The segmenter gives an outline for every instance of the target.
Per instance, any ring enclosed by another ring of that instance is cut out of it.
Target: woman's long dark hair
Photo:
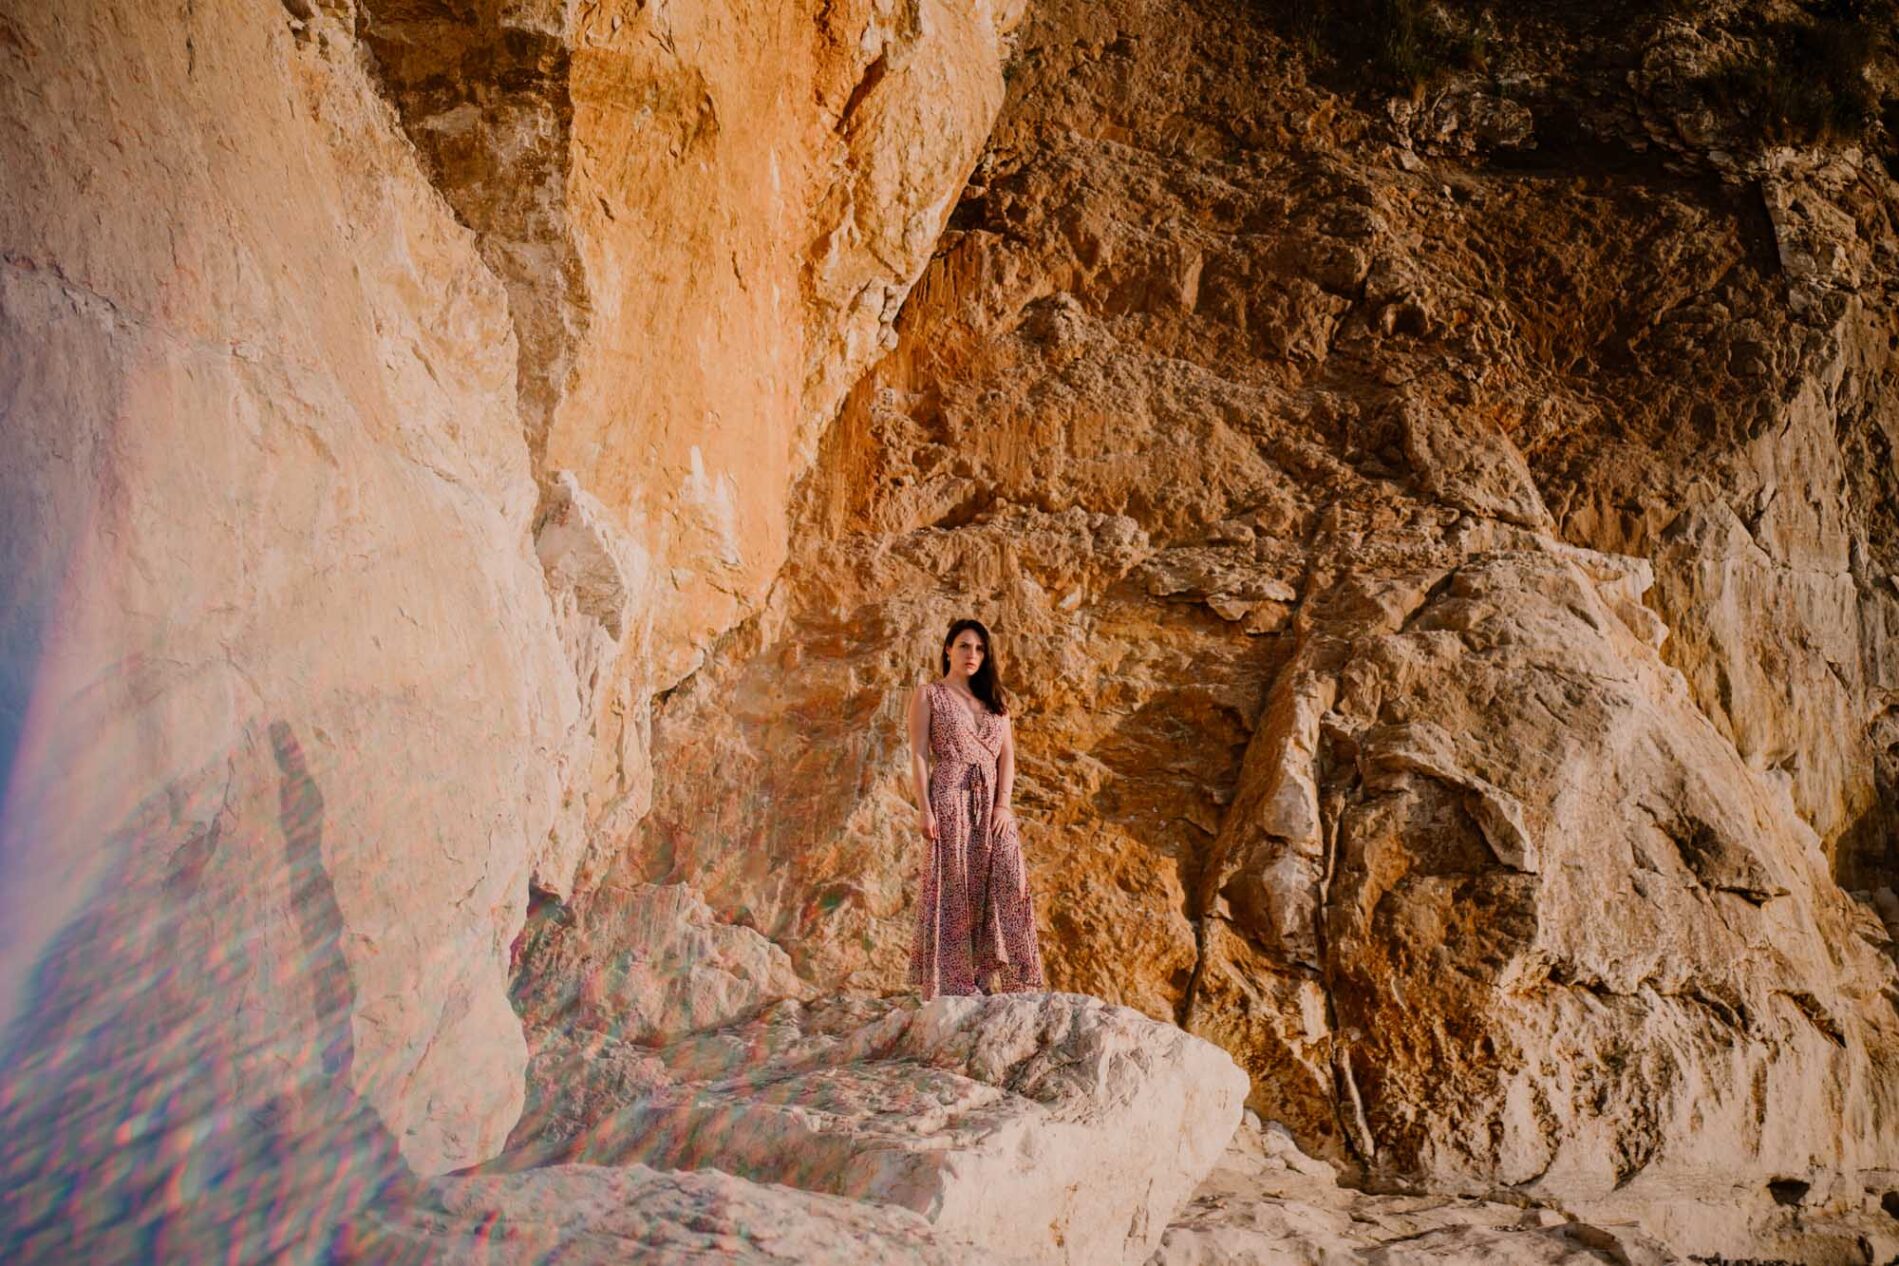
[[[995,715],[1007,715],[1007,708],[999,681],[989,631],[979,620],[966,618],[953,621],[944,638],[939,659],[939,670],[944,676],[949,674],[949,649],[962,631],[973,630],[979,636],[983,650],[982,664],[969,680],[971,692]]]

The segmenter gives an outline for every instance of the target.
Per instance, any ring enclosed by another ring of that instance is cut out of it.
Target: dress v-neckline
[[[956,698],[955,706],[961,710],[969,721],[972,727],[979,725],[982,719],[991,715],[986,707],[977,701],[977,710],[972,710],[968,705],[963,703],[959,693],[939,679],[935,684],[942,690]]]

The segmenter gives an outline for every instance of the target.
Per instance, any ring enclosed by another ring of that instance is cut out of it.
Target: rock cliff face
[[[570,895],[592,839],[611,839],[647,805],[646,704],[761,599],[785,551],[785,497],[838,398],[882,343],[986,137],[1001,96],[1002,41],[1020,10],[981,4],[692,6],[196,0],[162,11],[107,0],[1,10],[0,409],[8,458],[0,472],[0,744],[7,787],[0,841],[7,1082],[0,1096],[7,1242],[49,1259],[134,1255],[155,1242],[187,1257],[228,1241],[262,1254],[410,1170],[432,1173],[493,1156],[520,1115],[528,1049],[507,995],[509,961],[532,889]],[[725,1017],[730,996],[656,981],[650,1006],[699,1024]],[[772,946],[707,929],[770,986]]]
[[[774,0],[737,7],[643,0],[192,0],[164,13],[112,0],[0,6],[0,762],[0,1018],[11,1023],[0,1095],[0,1241],[32,1260],[348,1253],[379,1260],[663,1250],[829,1255],[1181,1261],[1256,1251],[1288,1198],[1316,1244],[1382,1219],[1451,1252],[1512,1236],[1549,1260],[1618,1249],[1853,1259],[1853,1217],[1899,1186],[1899,323],[1899,78],[1876,4],[1814,14],[1774,1],[1674,10],[1166,0]],[[950,618],[988,621],[1019,713],[1018,793],[1054,998],[900,1006],[918,861],[900,718]],[[1364,1187],[1461,1193],[1460,1224],[1274,1175],[1319,1173],[1305,1149]],[[1167,1221],[1227,1137],[1240,1095],[1285,1133],[1252,1127],[1171,1233]],[[355,1219],[375,1192],[482,1161],[503,1172],[441,1180]]]
[[[230,1131],[270,1136],[241,1113],[336,1078],[371,1107],[412,1164],[431,1170],[490,1153],[513,1122],[525,1049],[502,991],[532,843],[546,836],[560,795],[551,763],[572,723],[574,690],[526,531],[536,495],[513,411],[513,342],[504,294],[422,175],[332,22],[300,44],[285,13],[253,5],[197,5],[184,18],[115,5],[62,4],[8,13],[4,56],[6,436],[1,542],[8,577],[6,726],[12,745],[3,835],[7,1018],[20,1017],[6,1133],[63,1151],[74,1129],[95,1144],[162,1104],[140,1146],[179,1147],[214,1103],[240,1113]],[[96,1105],[84,1128],[72,1125],[72,1103]]]
[[[897,310],[928,257],[1000,105],[1003,44],[1023,10],[1007,2],[748,6],[742,14],[640,5],[604,5],[364,6],[357,27],[433,177],[508,288],[520,347],[519,412],[541,492],[534,537],[577,688],[578,716],[564,760],[562,809],[534,861],[534,887],[555,899],[598,888],[607,858],[652,805],[648,702],[700,665],[709,644],[757,608],[785,560],[788,497],[847,388],[893,337]],[[643,912],[653,895],[642,887],[619,910],[633,961],[591,979],[593,1013],[627,1035],[658,1035],[797,988],[750,970],[720,972],[724,983],[701,987],[711,963],[654,951],[677,935]],[[719,999],[713,1007],[629,1005],[628,980]],[[715,933],[741,958],[779,953],[737,928]]]
[[[769,602],[661,705],[654,723],[655,803],[600,890],[530,937],[527,976],[590,980],[625,953],[623,892],[679,881],[784,947],[808,982],[901,989],[918,857],[902,747],[902,708],[952,616],[988,621],[1021,709],[1019,789],[1054,982],[1173,1019],[1227,1047],[1254,1075],[1252,1105],[1369,1182],[1549,1196],[1668,1227],[1695,1251],[1738,1251],[1788,1205],[1856,1207],[1899,1167],[1899,991],[1891,933],[1894,653],[1893,184],[1876,124],[1863,141],[1765,145],[1717,91],[1723,58],[1762,55],[1786,14],[1733,5],[1690,22],[1645,12],[1495,19],[1483,70],[1446,69],[1413,97],[1352,80],[1322,21],[1303,32],[1243,6],[1043,3],[1026,22],[1001,120],[885,358],[848,399],[800,490],[791,555]],[[1725,1213],[1687,1228],[1662,1209],[1687,1192]]]
[[[713,640],[755,609],[785,559],[788,497],[846,389],[892,338],[896,313],[929,254],[1001,103],[1002,41],[1022,15],[1019,0],[816,3],[786,0],[729,11],[719,6],[524,0],[474,5],[367,0],[356,17],[363,43],[431,177],[506,288],[518,344],[519,419],[542,495],[535,533],[568,658],[579,677],[580,724],[560,820],[535,866],[538,887],[570,896],[592,840],[619,841],[651,805],[648,700],[698,666]]]

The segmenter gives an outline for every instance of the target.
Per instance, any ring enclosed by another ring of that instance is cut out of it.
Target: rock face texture
[[[505,996],[508,943],[520,922],[530,846],[552,827],[559,794],[551,762],[573,720],[573,688],[527,533],[536,495],[514,416],[512,343],[504,295],[424,178],[344,43],[298,44],[281,13],[244,5],[199,5],[185,21],[124,5],[38,6],[6,17],[3,241],[6,468],[0,475],[0,544],[9,581],[5,702],[10,761],[1,851],[6,1017],[16,1018],[5,1128],[10,1176],[64,1190],[34,1145],[111,1183],[82,1145],[103,1147],[128,1120],[157,1157],[196,1134],[212,1104],[228,1105],[233,1148],[258,1147],[275,1132],[248,1115],[283,1096],[329,1094],[332,1079],[367,1104],[410,1164],[431,1171],[491,1154],[518,1114],[525,1047]],[[143,1193],[98,1191],[70,1213],[83,1220]]]
[[[939,999],[923,1007],[873,1000],[776,1004],[745,1024],[692,1036],[652,1053],[604,1042],[560,1060],[537,1060],[531,1082],[536,1099],[506,1154],[489,1167],[513,1169],[559,1162],[715,1169],[749,1179],[912,1209],[949,1236],[1000,1256],[1061,1263],[1140,1261],[1154,1248],[1173,1211],[1212,1166],[1233,1134],[1247,1086],[1245,1075],[1219,1048],[1129,1010],[1071,994]]]
[[[892,338],[896,312],[927,259],[1001,104],[1003,41],[1022,16],[1021,0],[820,3],[788,0],[742,6],[532,0],[485,4],[364,0],[356,13],[363,44],[426,168],[506,289],[519,347],[519,420],[543,495],[536,536],[566,651],[579,679],[580,730],[560,819],[535,868],[539,887],[569,897],[593,841],[616,845],[651,805],[648,700],[696,667],[715,638],[755,610],[785,559],[788,497],[845,391]]]
[[[1283,1125],[1261,1122],[1250,1112],[1227,1152],[1169,1226],[1148,1266],[1325,1266],[1370,1260],[1408,1266],[1436,1263],[1625,1263],[1636,1266],[1692,1261],[1749,1260],[1800,1263],[1887,1262],[1899,1249],[1899,1223],[1877,1195],[1821,1213],[1790,1200],[1766,1215],[1719,1198],[1717,1187],[1684,1193],[1664,1208],[1630,1206],[1579,1211],[1512,1191],[1495,1199],[1439,1193],[1373,1193],[1340,1184],[1334,1167],[1302,1151]],[[1671,1249],[1668,1240],[1686,1239],[1713,1246],[1686,1259]],[[1666,1222],[1666,1240],[1646,1227]]]
[[[487,1244],[496,1261],[535,1260],[531,1252],[599,1252],[629,1239],[671,1261],[723,1246],[749,1260],[875,1260],[876,1251],[911,1259],[1054,1263],[1142,1262],[1156,1248],[1173,1212],[1219,1159],[1239,1120],[1247,1077],[1218,1047],[1122,1008],[1072,994],[938,999],[923,1007],[880,999],[780,1003],[743,1022],[649,1049],[602,1038],[562,1059],[538,1058],[531,1081],[534,1100],[507,1153],[483,1168],[507,1173],[440,1179],[414,1199],[359,1219],[350,1236],[362,1261],[454,1260]],[[693,1172],[659,1177],[648,1166]]]
[[[958,1266],[973,1259],[974,1247],[937,1234],[924,1218],[908,1210],[748,1182],[717,1171],[660,1173],[639,1164],[612,1168],[573,1164],[508,1176],[440,1179],[398,1210],[367,1213],[339,1243],[338,1261],[366,1266],[529,1266],[554,1260],[573,1266],[620,1266],[628,1261],[776,1266],[820,1262],[851,1266]],[[984,1253],[981,1259],[1007,1266],[1016,1259]]]
[[[1257,733],[1206,885],[1218,923],[1203,968],[1193,1027],[1244,1040],[1230,998],[1271,971],[1315,972],[1329,1003],[1329,1024],[1310,1047],[1260,1034],[1271,1113],[1328,1138],[1327,1117],[1339,1119],[1349,1151],[1378,1168],[1425,1175],[1432,1186],[1631,1199],[1651,1182],[1726,1181],[1765,1189],[1794,1159],[1823,1173],[1891,1169],[1895,1019],[1884,928],[1832,885],[1815,838],[1780,790],[1755,778],[1694,707],[1684,684],[1615,613],[1642,586],[1599,560],[1491,547],[1444,571],[1344,585],[1302,606],[1296,649]],[[1281,1062],[1305,1061],[1303,1081],[1276,1074]],[[1286,1092],[1323,1084],[1308,1108]],[[1615,1080],[1626,1094],[1603,1095],[1598,1078]]]
[[[562,971],[554,955],[576,947],[563,944],[541,962],[544,970],[523,980],[517,1002],[528,1011],[563,1015],[565,1022],[557,1029],[535,1029],[529,1035],[556,1039],[578,1030],[608,1034],[621,1041],[656,1042],[715,1025],[769,1001],[804,996],[813,990],[795,974],[784,951],[748,928],[719,921],[692,889],[684,885],[644,886],[624,893],[618,906],[626,952],[601,966],[584,959]]]
[[[0,771],[0,1002],[8,1075],[0,1094],[5,1243],[42,1260],[269,1254],[395,1178],[463,1166],[498,1152],[521,1111],[528,1047],[508,996],[509,967],[531,892],[570,895],[589,848],[646,809],[646,703],[762,598],[785,550],[785,495],[837,399],[883,342],[999,107],[1010,6],[782,4],[731,17],[715,6],[194,2],[178,11],[82,0],[1,11],[0,375]],[[706,1024],[798,984],[777,949],[672,888],[640,893],[666,946],[602,1000],[659,1028]]]
[[[1676,1260],[1661,1243],[1633,1228],[1595,1225],[1546,1207],[1441,1195],[1375,1195],[1340,1186],[1333,1167],[1302,1152],[1281,1125],[1263,1125],[1250,1112],[1232,1147],[1168,1229],[1148,1266],[1283,1266],[1376,1261],[1397,1266],[1484,1262],[1575,1264],[1615,1261],[1637,1266],[1658,1266]]]
[[[1893,186],[1876,120],[1859,143],[1765,144],[1718,88],[1731,59],[1760,55],[1792,12],[1726,5],[1689,23],[1642,11],[1491,19],[1482,68],[1445,68],[1414,95],[1381,92],[1333,50],[1334,29],[1283,27],[1250,7],[1046,2],[1024,22],[1002,117],[885,357],[846,402],[798,496],[791,554],[768,603],[662,703],[654,721],[655,802],[604,881],[525,942],[523,979],[624,953],[618,892],[689,882],[715,911],[780,943],[808,982],[899,990],[918,862],[903,752],[902,705],[955,615],[987,620],[1019,708],[1019,795],[1054,983],[1173,1019],[1228,1048],[1253,1076],[1252,1106],[1368,1183],[1552,1197],[1650,1223],[1681,1251],[1740,1251],[1721,1234],[1794,1203],[1810,1217],[1891,1187],[1899,1150],[1899,985],[1891,933],[1894,583]],[[1680,1199],[1730,1202],[1726,1228],[1670,1220]]]
[[[1092,1261],[1255,1251],[1281,1215],[1260,1134],[1167,1233],[1231,1126],[1239,1098],[1368,1193],[1300,1195],[1314,1251],[1624,1253],[1854,1259],[1868,1207],[1899,1208],[1899,219],[1899,63],[1880,5],[1518,6],[1047,0],[589,0],[195,0],[162,12],[114,0],[0,7],[0,1025],[0,1244],[21,1260],[318,1259],[330,1254],[712,1253]],[[919,854],[900,721],[951,617],[988,621],[1018,713],[1018,797],[1054,995],[914,1008],[899,1000]],[[1335,1218],[1419,1188],[1461,1210],[1386,1242]]]

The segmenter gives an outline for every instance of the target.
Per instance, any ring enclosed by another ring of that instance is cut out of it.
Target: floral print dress
[[[977,717],[951,688],[937,681],[929,682],[931,767],[928,794],[937,825],[937,839],[926,842],[909,979],[926,1001],[939,994],[969,995],[981,992],[1021,992],[1045,988],[1026,869],[1013,820],[995,829],[991,822],[998,758],[1009,721],[984,709]]]

